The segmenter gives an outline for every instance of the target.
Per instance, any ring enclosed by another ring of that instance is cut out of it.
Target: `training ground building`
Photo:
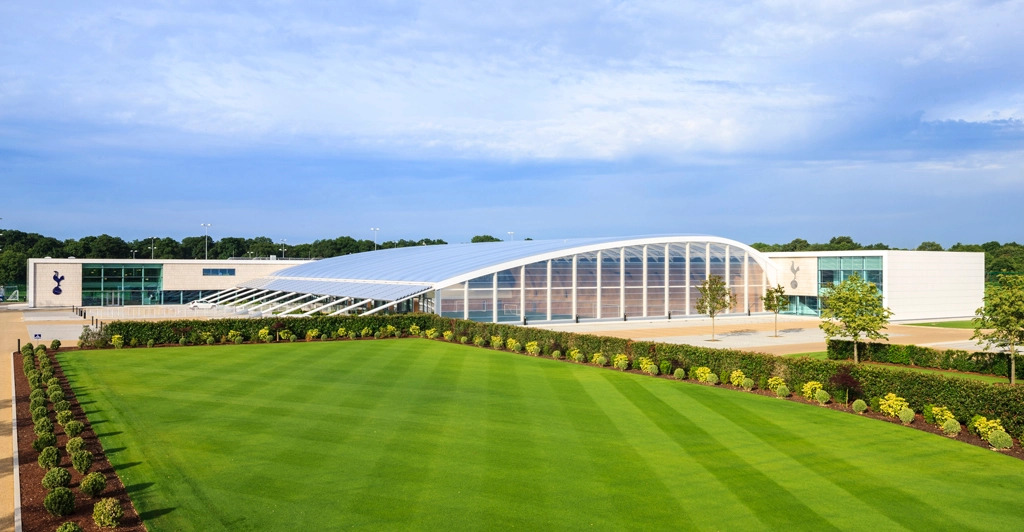
[[[967,252],[855,251],[763,253],[737,241],[707,234],[472,243],[386,249],[319,260],[165,260],[29,259],[28,306],[37,308],[83,306],[182,305],[201,298],[218,303],[219,308],[237,315],[373,314],[383,312],[426,312],[475,321],[521,323],[596,320],[673,319],[697,315],[698,286],[711,276],[721,276],[735,297],[736,304],[724,314],[755,314],[765,312],[761,299],[767,288],[782,284],[791,302],[788,314],[819,315],[822,289],[855,274],[877,285],[895,320],[951,319],[973,316],[984,296],[984,254]]]

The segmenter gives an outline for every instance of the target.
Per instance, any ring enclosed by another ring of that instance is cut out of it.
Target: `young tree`
[[[836,286],[827,288],[822,296],[823,302],[820,328],[824,331],[826,338],[850,338],[854,343],[854,362],[859,363],[857,343],[862,336],[871,339],[888,339],[887,335],[881,332],[887,325],[892,313],[888,308],[884,307],[881,295],[875,285],[862,279],[856,273]]]
[[[724,280],[720,276],[712,275],[701,284],[698,288],[699,293],[701,294],[696,303],[696,309],[698,313],[706,314],[712,319],[712,336],[711,341],[715,341],[714,334],[714,317],[722,311],[730,308],[735,304],[736,298],[725,284]]]
[[[778,333],[777,322],[779,313],[788,309],[789,303],[789,299],[785,292],[785,288],[780,284],[775,287],[767,289],[762,298],[765,309],[774,313],[775,317],[775,332],[774,336],[779,337]]]
[[[979,344],[983,344],[987,347],[997,346],[1007,348],[1010,361],[1010,384],[1014,386],[1016,374],[1015,363],[1017,347],[1024,343],[1024,276],[999,275],[997,284],[989,287],[984,298],[984,306],[978,309],[974,321],[975,330],[972,339],[977,339]]]

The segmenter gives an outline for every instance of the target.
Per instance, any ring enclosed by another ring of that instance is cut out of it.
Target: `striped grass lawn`
[[[947,321],[933,322],[913,323],[909,323],[905,325],[915,326],[947,328],[968,329],[974,329],[974,322],[971,320],[961,320],[957,321]]]
[[[808,530],[853,529],[869,530],[1018,529],[1023,518],[1024,462],[919,431],[812,406],[728,390],[434,341],[399,340],[65,352],[59,356],[83,406],[150,531],[204,530],[479,529]]]

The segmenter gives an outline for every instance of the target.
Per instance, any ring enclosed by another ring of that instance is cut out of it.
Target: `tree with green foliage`
[[[495,237],[491,235],[477,235],[471,238],[471,243],[490,242],[501,242],[502,240]]]
[[[779,313],[789,308],[789,299],[785,292],[785,288],[780,284],[775,287],[767,289],[762,297],[763,304],[765,309],[775,314],[775,330],[774,337],[779,337],[777,323]]]
[[[915,249],[918,251],[944,251],[944,248],[939,244],[935,242],[931,241],[924,241]]]
[[[714,324],[716,315],[732,307],[736,301],[735,295],[731,291],[725,284],[725,282],[721,276],[713,275],[705,280],[698,288],[700,295],[696,303],[696,309],[698,313],[706,314],[712,319],[712,334],[711,341],[715,341],[715,331]]]
[[[1010,384],[1014,386],[1016,377],[1015,361],[1017,348],[1024,343],[1024,276],[999,275],[996,283],[988,287],[984,300],[984,306],[978,309],[974,321],[974,335],[971,337],[987,348],[997,346],[1007,350],[1010,362]]]
[[[859,363],[857,343],[862,336],[869,339],[888,339],[887,335],[881,332],[887,325],[892,312],[884,306],[882,297],[874,283],[867,282],[858,275],[853,274],[838,285],[826,288],[822,294],[821,327],[827,339],[839,337],[852,339],[854,346],[854,362]]]

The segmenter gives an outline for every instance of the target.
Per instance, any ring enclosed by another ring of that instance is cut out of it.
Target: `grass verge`
[[[644,529],[1011,529],[1024,517],[1019,498],[1024,462],[928,434],[835,411],[745,393],[440,342],[401,340],[62,352],[61,364],[150,531],[170,530],[399,528],[404,529],[550,529],[555,528]]]

